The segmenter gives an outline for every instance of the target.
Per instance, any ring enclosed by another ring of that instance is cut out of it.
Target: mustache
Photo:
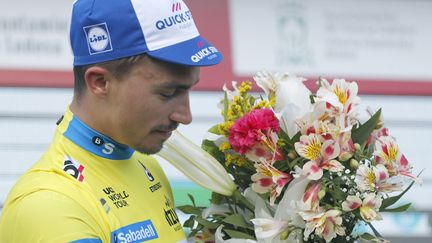
[[[157,126],[152,130],[159,131],[172,131],[177,129],[179,125],[179,123],[173,122],[169,123],[171,124],[165,125],[161,125]]]

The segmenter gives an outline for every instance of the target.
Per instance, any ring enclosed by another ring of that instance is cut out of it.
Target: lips
[[[169,138],[174,130],[176,130],[179,124],[177,123],[171,123],[170,125],[164,126],[160,126],[156,127],[153,131],[154,133],[159,135],[160,136],[165,140]]]
[[[160,126],[155,128],[154,131],[158,132],[159,133],[170,133],[177,129],[178,125],[178,123],[173,123],[167,126]]]
[[[155,132],[159,135],[163,137],[164,139],[168,139],[171,135],[173,130],[156,130]]]

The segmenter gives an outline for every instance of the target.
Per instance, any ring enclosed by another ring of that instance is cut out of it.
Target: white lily
[[[295,226],[300,228],[304,228],[304,221],[298,213],[299,211],[299,204],[301,201],[307,186],[310,180],[303,176],[293,180],[289,185],[275,211],[274,217],[272,217],[264,200],[251,190],[245,190],[245,197],[255,202],[255,217],[252,221],[255,227],[255,234],[259,243],[278,243],[297,242],[297,239],[302,240],[298,237],[298,232],[290,232],[295,233],[284,240],[280,238],[280,234],[289,230],[290,226]]]
[[[224,235],[222,231],[223,225],[220,225],[217,229],[215,233],[215,243],[258,243],[254,240],[248,239],[232,239],[224,240],[223,237]]]
[[[281,128],[291,137],[295,135],[298,131],[295,121],[303,117],[307,113],[311,111],[312,107],[310,100],[311,92],[303,83],[306,79],[285,73],[273,73],[265,71],[257,73],[254,77],[254,79],[259,87],[260,87],[265,91],[266,95],[270,97],[274,95],[276,100],[275,108],[275,112],[281,123]]]
[[[174,130],[171,136],[164,144],[164,148],[157,154],[169,162],[190,179],[199,185],[210,190],[230,197],[236,189],[236,186],[230,176],[219,162],[204,150],[195,144],[179,132]]]

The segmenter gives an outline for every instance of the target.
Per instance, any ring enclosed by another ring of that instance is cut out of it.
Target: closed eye
[[[174,96],[177,92],[177,89],[175,88],[170,88],[166,89],[163,89],[159,90],[158,94],[164,98],[170,98]]]

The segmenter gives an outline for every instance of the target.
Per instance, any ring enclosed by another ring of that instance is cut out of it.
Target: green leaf
[[[368,233],[363,233],[365,234],[360,235],[360,239],[361,238],[367,241],[368,242],[380,243],[389,242],[384,239],[380,237],[376,237]],[[362,240],[361,242],[363,242]]]
[[[220,225],[219,223],[215,223],[202,218],[196,218],[195,220],[200,224],[209,229],[215,229]]]
[[[218,135],[222,135],[220,132],[219,128],[219,124],[217,124],[213,126],[208,130],[208,132]]]
[[[217,145],[212,141],[206,139],[202,141],[202,143],[201,147],[212,156],[217,160],[220,162],[224,162],[225,158],[225,157],[224,153],[220,151]]]
[[[291,169],[288,166],[288,164],[286,160],[280,160],[282,161],[278,161],[273,164],[274,167],[280,171],[286,172],[287,171]]]
[[[189,194],[187,194],[191,201],[194,207],[196,207],[195,199],[194,199],[193,195],[192,195],[188,193]]]
[[[202,214],[202,210],[199,208],[195,207],[191,205],[181,205],[183,206],[178,206],[177,208],[184,213],[187,214],[199,215],[200,216]]]
[[[370,119],[363,124],[361,125],[357,128],[353,128],[352,133],[352,139],[354,143],[357,143],[361,145],[366,142],[370,135],[372,133],[376,126],[379,121],[381,113],[381,109],[379,109]]]
[[[296,133],[291,139],[292,143],[294,144],[300,141],[301,133],[300,131]]]
[[[289,163],[289,167],[293,170],[296,165],[300,166],[298,167],[302,167],[302,166],[307,160],[305,158],[301,157],[297,157],[297,158],[293,160],[290,162]]]
[[[279,133],[279,137],[285,140],[285,142],[289,143],[287,144],[292,144],[291,141],[291,140],[288,135],[284,130],[280,129]]]
[[[296,133],[291,139],[289,136],[286,132],[281,129],[279,133],[279,135],[290,147],[290,148],[294,149],[294,144],[300,140],[301,133],[300,132]]]
[[[232,238],[243,239],[249,239],[254,240],[256,239],[252,236],[243,232],[241,232],[233,230],[228,229],[224,229],[224,230],[228,235],[229,236]]]
[[[212,192],[211,197],[211,203],[214,204],[218,205],[222,203],[223,196],[222,195],[215,192]]]
[[[370,241],[374,239],[376,239],[376,237],[368,233],[365,233],[360,236],[363,240],[364,239]]]
[[[384,199],[381,206],[379,211],[383,211],[383,210],[397,202],[413,185],[415,182],[416,181],[412,181],[408,187],[402,192],[399,195],[391,197]],[[422,174],[423,170],[416,176],[418,177]]]
[[[231,215],[226,217],[223,221],[223,222],[236,226],[244,228],[248,228],[252,229],[245,221],[243,217],[239,214],[233,214]]]
[[[315,104],[315,99],[316,95],[311,94],[309,97],[310,101],[311,104]]]
[[[183,223],[183,227],[188,228],[193,228],[195,224],[195,216],[193,215],[191,216]]]
[[[411,203],[406,203],[408,204],[405,204],[401,206],[394,208],[389,208],[391,209],[387,208],[382,210],[381,212],[403,212],[407,210],[411,205]]]
[[[237,190],[236,190],[233,195],[233,196],[236,200],[236,201],[240,203],[252,211],[256,210],[255,209],[255,205],[254,205],[247,199]]]

